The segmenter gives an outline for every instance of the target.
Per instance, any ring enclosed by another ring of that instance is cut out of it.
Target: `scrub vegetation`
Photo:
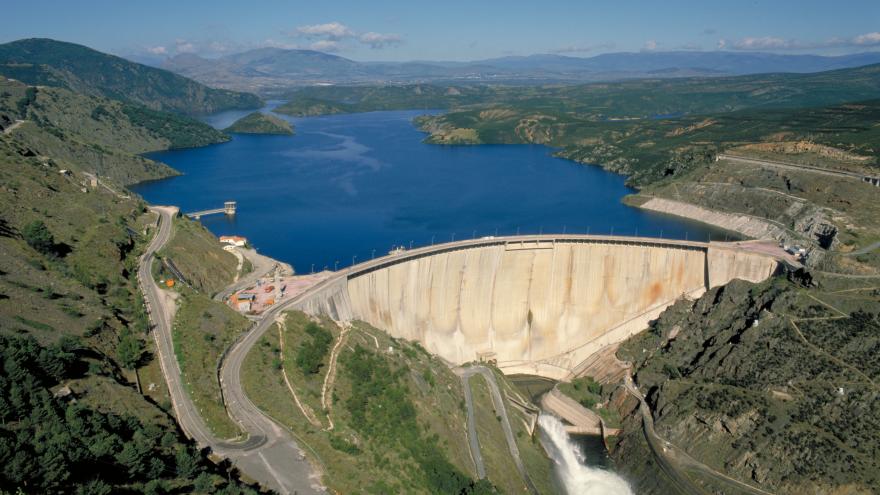
[[[186,288],[178,290],[178,309],[172,332],[175,350],[182,373],[183,381],[195,404],[206,423],[219,438],[234,438],[240,434],[240,430],[229,417],[223,403],[218,374],[221,356],[237,337],[250,328],[251,322],[225,305]]]
[[[190,286],[204,294],[210,296],[225,288],[234,281],[238,262],[233,254],[223,250],[216,237],[199,222],[189,219],[184,216],[178,216],[174,221],[173,235],[164,248],[158,252],[157,273],[160,277],[178,278],[175,269]]]
[[[844,289],[824,290],[800,286],[779,277],[758,285],[735,281],[725,287],[714,289],[696,301],[681,301],[663,313],[648,331],[630,339],[619,350],[619,356],[634,363],[635,379],[646,393],[658,434],[712,468],[775,493],[829,492],[844,485],[855,492],[874,492],[880,487],[878,458],[878,403],[875,399],[880,371],[875,352],[880,344],[880,324],[876,318],[880,307],[875,288],[850,280]],[[646,451],[638,447],[643,441],[637,410],[626,419],[626,432],[615,455],[649,493],[660,493],[635,465],[645,462]]]
[[[135,276],[138,259],[152,235],[155,218],[140,199],[124,191],[124,184],[175,174],[173,170],[136,154],[169,147],[172,141],[131,121],[123,110],[125,103],[51,87],[34,87],[0,77],[0,299],[0,466],[0,485],[4,493],[151,493],[178,492],[253,493],[226,464],[215,465],[180,432],[161,393],[163,381],[153,356],[148,324]],[[148,393],[160,400],[154,403],[144,395]],[[140,376],[149,377],[140,389]]]
[[[313,321],[301,313],[287,311],[283,325],[271,328],[247,357],[242,370],[245,390],[258,406],[289,428],[308,455],[325,474],[323,482],[338,492],[393,493],[493,493],[518,484],[509,473],[491,475],[488,480],[476,481],[465,432],[466,415],[461,379],[443,363],[416,344],[392,338],[383,332],[357,321],[345,333],[329,320]],[[310,333],[319,334],[315,327],[334,335],[333,347],[343,338],[335,365],[335,378],[328,390],[329,408],[322,407],[321,396],[331,364],[329,355],[323,358],[317,374],[304,371],[296,364],[296,350],[313,341]],[[511,420],[526,466],[542,493],[550,493],[549,464],[536,438],[530,437],[514,408],[508,404]],[[505,448],[498,451],[497,461],[511,463],[502,434],[496,439],[486,439],[487,443],[499,442]],[[492,402],[487,393],[476,402],[483,411],[492,411]],[[282,368],[296,394],[295,399],[285,383]],[[500,429],[493,412],[487,417]]]

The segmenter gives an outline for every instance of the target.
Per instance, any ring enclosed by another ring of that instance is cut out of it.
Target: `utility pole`
[[[454,242],[455,240],[455,233],[452,233],[451,238],[451,242]]]
[[[431,246],[433,246],[435,241],[435,234],[432,234],[431,239]]]
[[[413,240],[411,240],[409,244],[409,249],[412,250],[413,246]]]
[[[375,255],[375,251],[377,250],[373,249],[372,250],[371,255],[371,259],[374,259]]]
[[[352,258],[352,265],[353,267],[356,263],[357,255],[354,255]]]
[[[338,266],[339,262],[337,259],[334,264],[334,271],[338,271]]]

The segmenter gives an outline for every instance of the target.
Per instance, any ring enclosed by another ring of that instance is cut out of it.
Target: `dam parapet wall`
[[[420,342],[427,350],[455,364],[490,359],[506,373],[526,373],[564,380],[589,356],[646,328],[664,309],[682,297],[695,298],[712,288],[736,278],[757,282],[771,276],[779,263],[769,254],[726,243],[704,243],[644,238],[617,238],[605,236],[532,236],[528,237],[480,239],[419,249],[354,266],[299,300],[294,307],[310,314],[325,314],[338,321],[362,320],[397,337]]]

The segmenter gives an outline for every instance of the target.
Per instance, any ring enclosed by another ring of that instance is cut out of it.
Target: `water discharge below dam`
[[[555,464],[555,472],[562,487],[568,495],[633,495],[633,492],[624,479],[610,471],[601,468],[588,466],[584,454],[575,442],[568,435],[562,422],[554,416],[547,414],[541,414],[538,423],[542,433],[542,443],[545,449]]]

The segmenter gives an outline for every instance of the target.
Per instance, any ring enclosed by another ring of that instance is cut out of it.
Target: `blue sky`
[[[154,0],[149,2],[70,0],[7,1],[3,8],[5,20],[0,42],[29,37],[47,37],[81,43],[100,50],[123,55],[165,57],[184,52],[212,56],[263,46],[319,49],[358,60],[470,60],[500,56],[544,53],[589,56],[607,52],[651,50],[726,50],[837,54],[880,49],[880,0],[762,0],[693,1],[671,0],[554,1],[436,0],[287,1],[279,0],[226,1]]]

